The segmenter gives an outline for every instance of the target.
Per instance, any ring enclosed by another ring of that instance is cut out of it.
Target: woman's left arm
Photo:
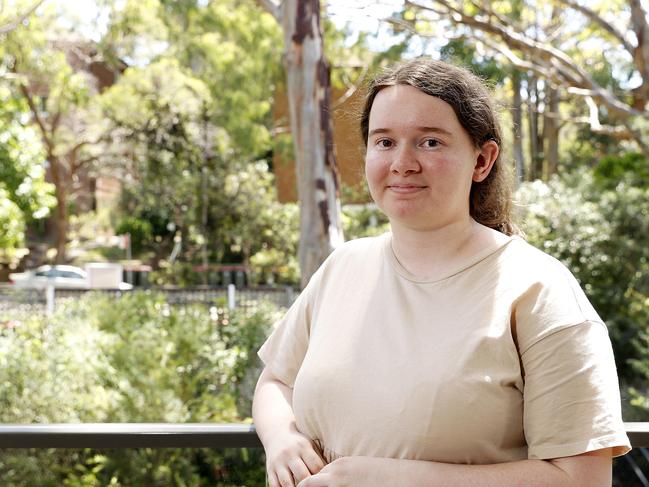
[[[365,457],[342,457],[325,466],[320,472],[300,482],[297,487],[428,487],[445,486],[498,487],[520,486],[531,487],[610,487],[612,480],[612,463],[610,449],[603,449],[579,455],[548,460],[525,460],[508,463],[485,465],[467,465],[442,463],[423,461]]]

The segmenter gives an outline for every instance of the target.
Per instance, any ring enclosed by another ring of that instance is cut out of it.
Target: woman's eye
[[[433,148],[438,146],[439,144],[439,142],[437,140],[433,139],[426,139],[424,142],[424,146],[428,148]]]
[[[382,139],[377,142],[377,145],[382,148],[388,148],[392,146],[392,142],[390,140],[386,139]]]

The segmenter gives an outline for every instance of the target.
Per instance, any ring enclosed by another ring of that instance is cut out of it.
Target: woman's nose
[[[394,152],[394,159],[393,159],[390,167],[390,171],[395,174],[400,174],[404,175],[419,172],[421,168],[416,156],[415,152],[411,147],[403,146]]]

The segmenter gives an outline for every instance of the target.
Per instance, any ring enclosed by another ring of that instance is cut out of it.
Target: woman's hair
[[[398,85],[409,85],[428,95],[441,99],[452,107],[459,121],[477,148],[489,140],[494,140],[500,147],[501,143],[501,131],[490,91],[482,80],[468,70],[441,61],[419,58],[396,66],[380,74],[369,83],[361,116],[360,126],[364,143],[368,143],[369,117],[373,102],[378,92],[387,87]],[[508,169],[502,166],[500,153],[487,178],[480,182],[473,182],[470,194],[470,214],[477,222],[508,235],[519,233],[511,218],[511,189]]]

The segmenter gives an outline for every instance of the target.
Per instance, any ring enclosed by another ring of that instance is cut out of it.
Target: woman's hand
[[[265,447],[266,453],[266,464],[268,479],[270,487],[294,487],[303,480],[321,471],[325,464],[322,458],[308,437],[294,429],[282,434],[274,435],[271,442]]]
[[[383,458],[353,456],[340,458],[327,465],[316,474],[309,477],[299,483],[296,487],[374,487],[378,486],[387,487],[396,487],[402,485],[399,481],[399,460]]]

